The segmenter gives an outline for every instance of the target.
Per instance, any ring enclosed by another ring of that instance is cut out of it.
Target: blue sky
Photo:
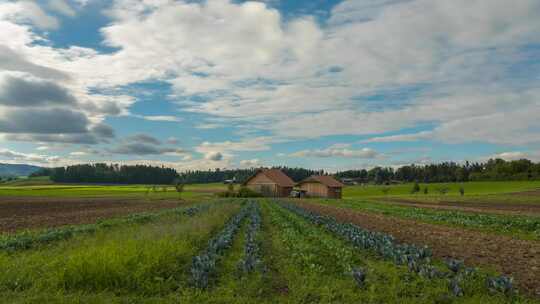
[[[0,162],[58,166],[87,162],[109,162],[161,164],[182,170],[283,165],[336,170],[446,161],[482,161],[491,157],[540,159],[540,1],[518,0],[509,5],[506,0],[449,1],[417,0],[290,0],[244,1],[222,0],[195,1],[165,0],[66,0],[14,1],[0,0]]]

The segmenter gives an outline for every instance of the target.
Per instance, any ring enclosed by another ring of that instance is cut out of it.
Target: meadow
[[[168,203],[159,208],[129,213],[53,227],[35,227],[2,233],[0,237],[0,302],[7,303],[342,303],[540,303],[538,264],[540,249],[538,232],[540,219],[533,214],[505,214],[437,209],[388,201],[387,197],[410,200],[425,194],[410,194],[412,184],[396,185],[386,194],[381,192],[382,186],[354,186],[345,188],[344,200],[290,199],[218,199],[214,194],[225,189],[224,184],[188,185],[180,197],[172,187],[163,188],[143,185],[120,186],[98,185],[7,185],[0,187],[0,208],[25,203],[29,209],[22,210],[20,215],[42,204],[63,204],[67,214],[74,213],[69,204],[97,204],[95,208],[102,208],[101,202],[110,201],[107,206],[126,205],[156,206],[160,203]],[[512,193],[537,190],[539,183],[467,183],[464,197],[459,192],[460,185],[429,185],[428,190],[446,186],[451,190],[443,197],[477,201],[481,198],[512,196]],[[533,205],[536,197],[530,195],[528,204]],[[0,223],[12,219],[6,214]],[[27,216],[43,216],[41,211]],[[492,247],[505,241],[507,246]],[[63,210],[56,208],[52,216]],[[493,253],[484,252],[487,246]]]
[[[448,196],[453,199],[461,196],[459,189],[462,187],[468,197],[473,196],[504,194],[521,192],[540,189],[540,181],[503,181],[487,182],[484,181],[480,182],[452,183],[433,183],[425,184],[419,183],[420,191],[413,196],[420,197],[426,196],[433,199],[441,198],[440,189],[449,189],[443,196]],[[344,187],[343,198],[389,197],[396,196],[402,197],[405,196],[410,196],[414,185],[413,183],[402,183],[404,184],[391,185],[387,186],[381,185],[360,185]],[[427,188],[428,192],[425,196],[423,192]]]

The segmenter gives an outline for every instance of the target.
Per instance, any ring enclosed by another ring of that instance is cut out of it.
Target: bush
[[[262,197],[262,194],[261,194],[250,189],[246,187],[241,187],[238,191],[237,193],[237,197],[247,198],[250,197]]]
[[[230,191],[220,192],[216,194],[219,197],[226,198],[230,197],[247,198],[262,197],[262,194],[261,194],[250,189],[246,187],[242,187],[237,191]]]
[[[415,182],[415,183],[411,191],[411,194],[415,194],[419,192],[420,191],[420,187],[418,183],[419,182]]]

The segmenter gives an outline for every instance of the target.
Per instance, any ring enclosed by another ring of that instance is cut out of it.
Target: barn
[[[342,189],[344,185],[331,176],[314,175],[309,177],[298,183],[298,187],[309,197],[318,197],[331,198],[342,199]]]
[[[244,182],[243,185],[254,191],[258,192],[265,196],[270,197],[288,197],[295,184],[294,181],[285,174],[280,170],[276,169],[260,169],[253,175]]]

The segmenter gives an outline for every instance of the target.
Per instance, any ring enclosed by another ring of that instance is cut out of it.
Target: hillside
[[[27,176],[34,172],[38,171],[41,167],[31,165],[21,164],[4,164],[0,163],[0,177],[17,176]]]

